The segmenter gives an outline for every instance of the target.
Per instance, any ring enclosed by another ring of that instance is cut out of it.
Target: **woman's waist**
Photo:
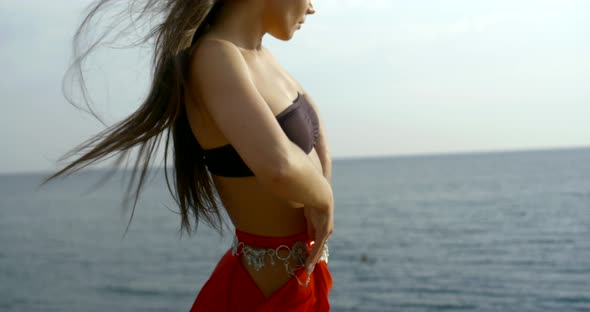
[[[306,232],[307,228],[307,222],[302,208],[293,208],[282,206],[268,206],[242,205],[238,207],[226,206],[224,205],[233,225],[238,229],[246,233],[250,233],[255,235],[269,237],[286,237]]]
[[[306,231],[287,236],[264,236],[246,232],[237,228],[231,250],[233,256],[241,256],[243,261],[257,271],[267,268],[269,263],[274,267],[277,262],[284,264],[288,274],[292,276],[297,268],[302,268],[311,250],[313,242]],[[324,261],[327,263],[329,254],[327,242],[323,247],[320,261]]]
[[[303,228],[293,234],[283,235],[261,235],[245,229],[241,229],[235,228],[235,241],[256,248],[277,248],[283,245],[291,246],[298,242],[302,242],[308,245],[311,243],[311,239],[307,233],[307,229]]]

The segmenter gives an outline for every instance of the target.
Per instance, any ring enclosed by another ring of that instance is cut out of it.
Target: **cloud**
[[[529,30],[549,27],[560,20],[565,19],[567,15],[565,11],[547,9],[542,11],[538,8],[534,10],[524,11],[515,11],[498,14],[490,14],[458,17],[452,20],[435,22],[426,21],[412,22],[391,25],[394,38],[401,40],[425,41],[445,39],[490,33],[502,33],[506,34],[515,32],[521,30]]]
[[[345,10],[356,9],[381,9],[393,7],[393,6],[396,1],[392,0],[321,0],[316,2],[316,7],[322,7],[324,6],[330,9],[336,9],[336,8]]]
[[[448,21],[438,22],[435,23],[426,21],[422,22],[412,22],[396,25],[392,25],[393,29],[393,38],[399,40],[424,41],[443,39],[447,39],[463,35],[486,32],[498,27],[503,23],[508,21],[508,15],[484,15],[480,16],[467,16]]]
[[[489,15],[487,16],[482,16],[470,17],[462,18],[450,24],[445,30],[448,33],[458,33],[477,32],[481,32],[486,31],[494,27],[507,20],[507,16],[495,15]]]

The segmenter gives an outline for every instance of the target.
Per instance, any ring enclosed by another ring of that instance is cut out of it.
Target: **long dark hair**
[[[180,235],[185,231],[190,236],[197,226],[201,217],[217,231],[222,231],[222,220],[213,182],[204,164],[202,150],[191,131],[185,109],[186,88],[188,83],[188,71],[193,43],[210,27],[223,3],[219,0],[97,0],[91,4],[89,12],[73,37],[74,60],[64,76],[64,86],[68,78],[77,77],[82,96],[89,112],[107,128],[68,152],[57,161],[62,161],[76,155],[82,154],[67,166],[43,180],[41,186],[58,176],[69,175],[96,162],[117,155],[115,163],[118,167],[134,147],[139,149],[123,204],[125,208],[130,198],[131,190],[135,187],[133,209],[125,233],[128,229],[154,153],[157,151],[163,135],[165,136],[164,169],[167,187],[180,209],[181,222]],[[162,18],[141,40],[132,46],[154,41],[153,76],[148,95],[137,110],[125,119],[109,127],[96,114],[92,108],[84,78],[82,66],[89,54],[104,41],[108,36],[128,16],[131,22],[118,36],[145,18]],[[127,7],[117,15],[106,32],[86,48],[81,47],[82,39],[96,19],[101,19],[103,10],[123,2]],[[172,137],[175,190],[171,188],[166,166],[168,158],[169,141]],[[64,87],[64,95],[69,102],[76,105]],[[194,229],[189,216],[191,212],[194,217]]]

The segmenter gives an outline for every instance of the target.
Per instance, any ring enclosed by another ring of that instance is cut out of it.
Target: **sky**
[[[266,35],[262,42],[314,100],[325,123],[331,151],[334,158],[498,151],[590,146],[590,0],[418,0],[315,0],[316,11],[290,41],[281,41]],[[68,151],[105,128],[92,116],[77,109],[65,100],[62,93],[62,77],[71,59],[71,40],[90,0],[2,0],[0,4],[0,82],[0,173],[50,171],[62,166],[57,160]],[[124,50],[103,49],[89,59],[88,68],[90,92],[99,115],[110,125],[124,118],[137,108],[147,89],[150,75],[150,54],[148,48]]]

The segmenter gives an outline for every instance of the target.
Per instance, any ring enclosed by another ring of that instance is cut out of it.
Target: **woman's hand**
[[[314,241],[311,251],[307,258],[305,265],[308,274],[307,283],[316,264],[320,260],[324,245],[327,241],[329,236],[332,234],[334,227],[334,205],[332,200],[329,206],[324,208],[312,207],[304,206],[304,214],[307,221],[307,229],[309,237]]]

